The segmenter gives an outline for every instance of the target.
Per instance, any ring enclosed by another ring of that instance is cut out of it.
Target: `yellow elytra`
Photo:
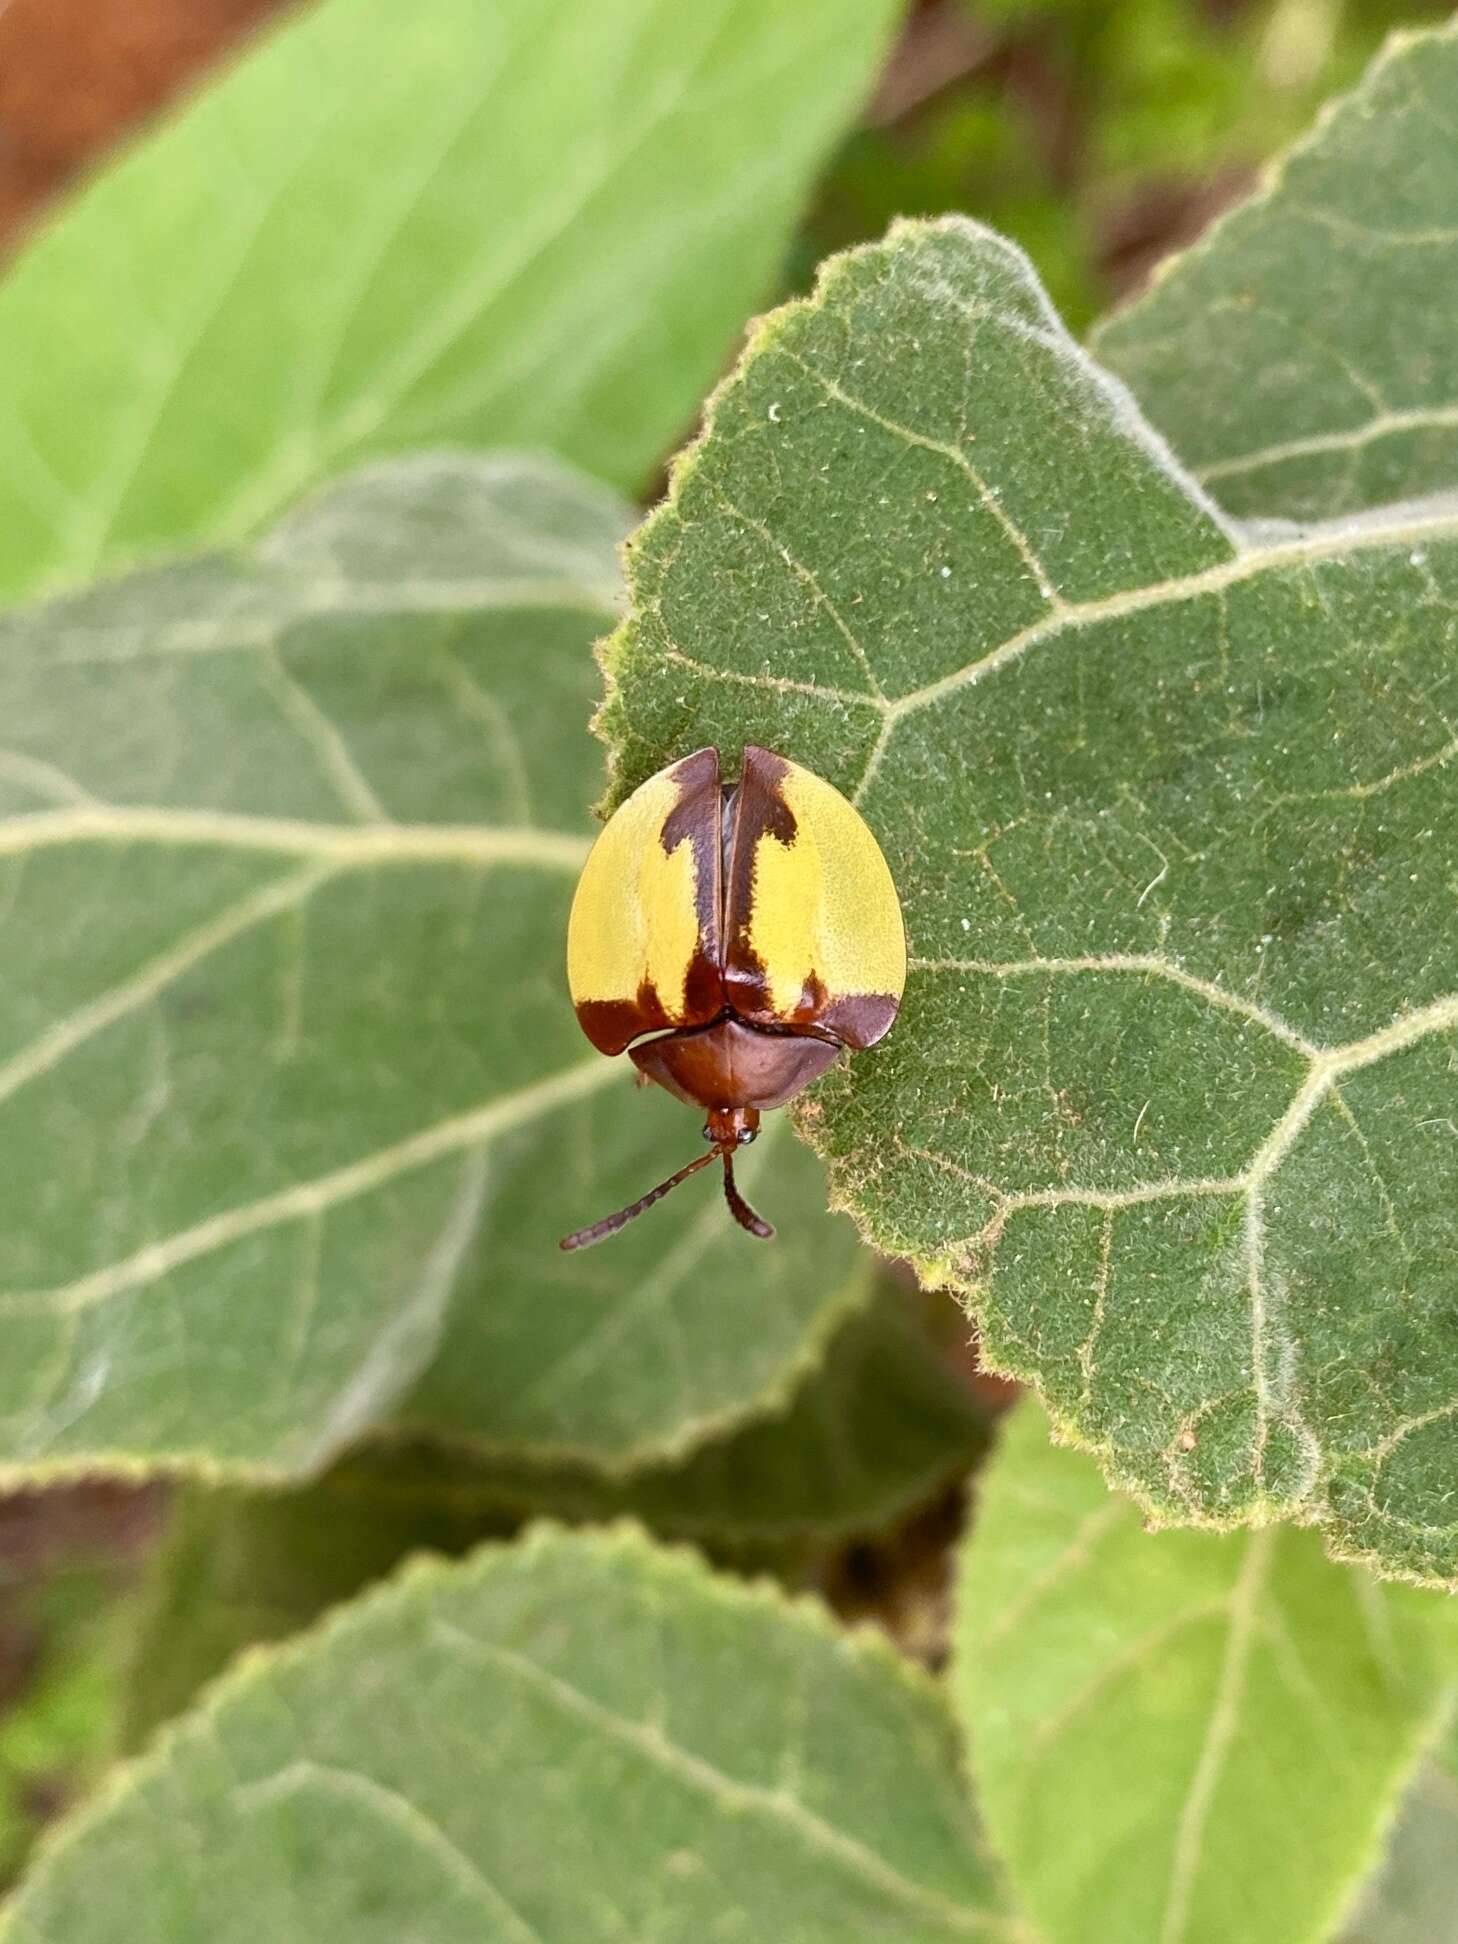
[[[696,861],[694,844],[686,839],[666,849],[661,834],[681,794],[673,770],[663,770],[646,782],[620,807],[598,837],[577,886],[568,927],[568,988],[577,1006],[632,1001],[644,986],[663,996],[673,1024],[684,1024],[684,989],[688,969],[699,942],[700,926],[696,905]],[[600,1050],[616,1052],[621,1047],[609,1044]]]
[[[605,1052],[616,1053],[649,1031],[706,1025],[726,1010],[762,1026],[815,1027],[856,1048],[871,1045],[890,1028],[905,983],[906,951],[899,901],[886,860],[864,819],[831,784],[789,760],[750,745],[738,787],[723,790],[716,750],[703,749],[654,775],[626,800],[600,834],[579,881],[568,928],[568,981],[587,1036]]]
[[[794,818],[794,833],[786,842],[767,830],[756,841],[749,892],[747,935],[750,951],[763,968],[769,993],[768,1016],[786,1020],[796,1016],[807,990],[818,984],[830,998],[883,995],[899,1002],[906,976],[906,946],[899,901],[886,860],[864,819],[834,787],[810,771],[786,761],[778,792]],[[847,1043],[866,1045],[890,1027],[894,1006],[877,1034]]]

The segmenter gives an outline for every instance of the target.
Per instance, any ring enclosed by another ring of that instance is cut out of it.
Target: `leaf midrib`
[[[324,1212],[438,1161],[481,1147],[501,1134],[525,1125],[620,1080],[620,1070],[596,1055],[516,1091],[444,1119],[332,1171],[214,1215],[59,1287],[0,1293],[0,1317],[35,1314],[47,1317],[74,1315],[155,1280],[188,1263],[245,1238]]]
[[[516,864],[560,871],[579,871],[591,847],[591,837],[539,827],[384,822],[343,824],[167,806],[97,804],[29,813],[0,820],[0,857],[27,855],[36,851],[87,842],[187,845],[317,858],[342,867],[414,862],[457,862],[479,865]]]
[[[1176,1825],[1160,1931],[1160,1944],[1179,1944],[1187,1932],[1190,1903],[1197,1874],[1203,1861],[1203,1836],[1239,1721],[1251,1655],[1257,1640],[1259,1606],[1265,1591],[1277,1538],[1277,1528],[1265,1527],[1248,1537],[1239,1571],[1229,1596],[1226,1644],[1205,1733]]]
[[[576,579],[535,576],[481,580],[399,580],[374,589],[339,578],[337,584],[305,577],[305,570],[287,569],[271,582],[254,584],[248,591],[298,596],[295,607],[220,620],[98,625],[46,613],[54,596],[0,615],[0,655],[17,655],[25,639],[6,641],[6,635],[29,626],[46,626],[46,663],[73,666],[124,664],[155,658],[255,652],[277,648],[288,634],[311,620],[400,619],[444,613],[464,620],[477,612],[554,611],[599,615],[607,626],[616,618],[621,591],[616,585],[593,586]],[[351,644],[352,653],[371,646],[369,636]]]

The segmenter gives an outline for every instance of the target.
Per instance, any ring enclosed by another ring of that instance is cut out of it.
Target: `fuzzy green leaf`
[[[255,553],[166,566],[0,623],[0,887],[5,975],[0,995],[0,1327],[0,1461],[22,1474],[152,1461],[297,1475],[386,1414],[478,1446],[615,1463],[676,1450],[785,1391],[852,1290],[855,1235],[826,1216],[816,1165],[783,1132],[766,1136],[743,1171],[784,1232],[762,1255],[731,1225],[717,1196],[688,1190],[604,1251],[563,1257],[557,1236],[642,1192],[700,1146],[695,1117],[585,1045],[561,972],[566,909],[588,842],[599,757],[586,727],[596,675],[588,645],[614,612],[619,502],[545,462],[429,458],[372,468],[297,513]]]
[[[831,1167],[833,1193],[875,1241],[967,1291],[995,1363],[1038,1382],[1056,1415],[1164,1520],[1323,1519],[1341,1546],[1418,1576],[1457,1575],[1458,1382],[1458,909],[1453,876],[1458,705],[1458,500],[1273,537],[1223,518],[1054,318],[1022,254],[974,224],[914,224],[828,266],[816,296],[763,324],[662,508],[632,543],[633,614],[608,650],[617,791],[696,743],[766,743],[821,771],[855,798],[880,839],[903,896],[912,956],[905,1006],[889,1041],[830,1074],[796,1116]]]
[[[1051,1944],[1318,1944],[1374,1853],[1397,1792],[1446,1709],[1458,1663],[1458,1632],[1450,1603],[1430,1591],[1377,1585],[1360,1569],[1325,1560],[1315,1535],[1276,1527],[1245,1535],[1144,1532],[1135,1506],[1108,1492],[1089,1458],[1050,1445],[1043,1415],[1030,1404],[1016,1413],[979,1490],[977,1523],[960,1565],[953,1688],[971,1741],[979,1798],[1020,1899]]]
[[[603,478],[632,489],[659,460],[768,282],[814,171],[875,72],[898,0],[564,0],[415,0],[405,33],[396,0],[326,0],[299,10],[64,209],[25,250],[0,287],[0,589],[74,581],[159,543],[250,534],[310,485],[366,458],[439,443],[545,445]]]
[[[374,1490],[345,1464],[315,1483],[276,1491],[191,1484],[174,1496],[167,1528],[135,1602],[126,1647],[117,1748],[131,1755],[192,1704],[201,1690],[246,1650],[287,1640],[399,1567],[405,1559],[427,1553],[458,1557],[488,1538],[509,1538],[513,1524],[473,1505],[462,1509],[440,1487],[413,1495]]]
[[[796,1570],[810,1547],[881,1530],[969,1465],[985,1448],[988,1422],[899,1289],[882,1277],[836,1329],[816,1367],[782,1406],[704,1443],[677,1464],[661,1462],[613,1476],[586,1465],[471,1460],[458,1450],[376,1441],[351,1454],[317,1483],[285,1491],[192,1488],[182,1495],[141,1604],[127,1671],[124,1737],[129,1748],[183,1708],[199,1687],[245,1646],[286,1637],[423,1547],[455,1555],[537,1513],[583,1522],[633,1514],[661,1533],[694,1538],[733,1560]]]
[[[432,1944],[589,1944],[598,1939],[774,1938],[792,1944],[895,1938],[906,1944],[1010,1932],[961,1787],[953,1731],[939,1698],[877,1642],[839,1636],[810,1608],[715,1578],[687,1555],[660,1552],[628,1532],[585,1539],[542,1533],[518,1548],[487,1548],[465,1566],[421,1568],[293,1648],[256,1658],[138,1764],[47,1854],[0,1922],[5,1944],[108,1944],[144,1914],[153,1944],[337,1938],[372,1944],[428,1937]]]
[[[1458,336],[1452,327],[1458,280],[1458,26],[1396,37],[1354,94],[1326,111],[1312,134],[1279,164],[1264,188],[1163,271],[1147,296],[1107,323],[1094,339],[1095,354],[1123,376],[1198,479],[1236,514],[1321,519],[1454,488],[1458,481]]]

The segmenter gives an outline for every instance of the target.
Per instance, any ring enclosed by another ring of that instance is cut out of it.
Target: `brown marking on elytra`
[[[718,750],[706,746],[673,766],[669,774],[679,791],[677,803],[665,818],[660,834],[660,842],[665,853],[672,853],[684,839],[696,841],[709,834],[717,838],[721,795]],[[717,881],[718,867],[716,862],[712,876]]]
[[[727,841],[724,992],[727,1002],[738,1015],[753,1022],[778,1025],[802,1032],[814,1031],[858,1050],[874,1045],[888,1032],[899,1011],[899,997],[886,994],[830,994],[815,970],[807,976],[797,1002],[788,1012],[776,1007],[764,966],[748,942],[753,894],[753,865],[759,839],[767,835],[788,846],[797,834],[797,822],[780,789],[789,765],[771,752],[751,746],[744,751],[744,773],[725,814],[732,823],[732,840]]]
[[[877,1043],[888,1033],[898,1014],[900,1003],[899,997],[888,994],[850,994],[827,997],[815,1017],[818,1024],[844,1044],[856,1050],[863,1050]]]
[[[575,1008],[578,1020],[590,1042],[603,1054],[619,1055],[635,1040],[648,1033],[681,1026],[683,1022],[670,1017],[652,983],[644,980],[631,999],[590,999],[577,1002]]]
[[[860,1051],[874,1044],[888,1032],[899,1010],[899,998],[885,994],[830,994],[818,974],[811,972],[804,981],[798,1001],[788,1012],[777,1013],[774,1023],[799,1032],[816,1032]]]
[[[681,793],[659,836],[666,854],[685,841],[694,844],[698,941],[686,969],[682,1006],[669,1008],[651,982],[645,980],[631,999],[584,1000],[575,1011],[592,1045],[614,1056],[652,1032],[700,1031],[730,1012],[742,1021],[861,1050],[885,1036],[897,1014],[900,1000],[888,994],[831,994],[812,970],[791,1010],[776,1010],[763,966],[748,944],[755,849],[764,835],[788,845],[796,837],[796,819],[778,790],[788,767],[782,758],[754,746],[746,746],[741,780],[733,787],[721,784],[717,752],[707,747],[682,760],[672,771]]]
[[[799,826],[780,789],[789,767],[783,759],[760,747],[749,745],[744,748],[741,778],[725,813],[728,826],[723,966],[724,988],[729,1005],[748,1018],[770,1019],[777,1018],[764,966],[748,941],[752,915],[754,862],[759,841],[768,835],[787,847],[794,841]]]
[[[721,967],[723,948],[723,891],[722,790],[717,749],[706,747],[681,760],[670,773],[680,792],[660,831],[660,844],[667,855],[687,841],[694,852],[697,941],[686,968],[681,1016],[669,1023],[690,1026],[704,1025],[724,1009],[726,998]]]

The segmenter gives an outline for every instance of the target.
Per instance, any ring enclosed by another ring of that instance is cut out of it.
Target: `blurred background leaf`
[[[1000,228],[1028,249],[1062,314],[1076,326],[1090,321],[1244,190],[1263,161],[1305,128],[1324,99],[1351,85],[1390,29],[1448,15],[1440,0],[988,0],[920,0],[907,9],[873,95],[833,156],[795,230],[788,288],[805,288],[822,255],[881,233],[894,216],[965,210]],[[0,22],[0,114],[9,138],[0,158],[0,240],[14,238],[80,170],[193,81],[200,68],[286,8],[281,0],[13,0]],[[660,429],[664,450],[681,427]]]
[[[614,612],[617,499],[553,461],[459,456],[382,462],[312,499],[256,549],[150,569],[0,622],[0,799],[6,978],[0,990],[0,1151],[12,1201],[0,1238],[0,1460],[17,1476],[151,1463],[282,1479],[307,1473],[386,1416],[488,1451],[617,1467],[678,1453],[788,1392],[859,1289],[861,1253],[850,1223],[828,1214],[818,1164],[778,1123],[747,1158],[743,1177],[783,1224],[775,1248],[752,1253],[708,1183],[588,1257],[559,1253],[558,1236],[641,1193],[700,1147],[698,1116],[586,1045],[566,994],[561,949],[572,886],[589,844],[599,756],[586,724],[599,681],[589,645]]]
[[[246,1645],[286,1638],[423,1547],[454,1556],[543,1512],[576,1523],[632,1514],[664,1534],[691,1539],[737,1570],[762,1569],[803,1584],[827,1552],[884,1532],[978,1459],[987,1442],[990,1412],[956,1353],[952,1312],[880,1275],[832,1336],[821,1362],[783,1404],[702,1445],[675,1464],[661,1462],[612,1477],[582,1465],[470,1460],[448,1447],[366,1442],[314,1485],[276,1493],[196,1486],[180,1495],[145,1588],[129,1649],[121,1733],[128,1748],[187,1705],[198,1688]]]
[[[395,0],[320,0],[268,32],[179,115],[164,122],[43,225],[0,284],[0,589],[79,580],[148,547],[251,533],[319,479],[379,454],[448,443],[544,446],[622,488],[640,485],[686,422],[777,265],[811,176],[875,75],[898,0],[703,0],[613,0],[544,9],[531,0],[419,0],[404,33]]]
[[[1094,338],[1095,354],[1122,375],[1196,476],[1228,510],[1244,518],[1328,519],[1452,489],[1458,477],[1458,360],[1453,299],[1458,286],[1458,137],[1449,106],[1458,96],[1457,18],[1444,28],[1396,37],[1356,90],[1332,109],[1255,195],[1166,270],[1142,300],[1110,319]]]
[[[981,1487],[978,1524],[962,1553],[953,1689],[969,1734],[978,1796],[1018,1893],[1050,1944],[1298,1944],[1323,1937],[1375,1856],[1402,1786],[1450,1712],[1458,1669],[1458,1610],[1432,1591],[1376,1584],[1363,1569],[1324,1559],[1316,1534],[1273,1526],[1249,1533],[1144,1532],[1137,1507],[1106,1490],[1093,1459],[1052,1444],[1043,1414],[1029,1401],[1013,1414]]]
[[[24,1944],[114,1944],[117,1911],[144,1911],[156,1944],[347,1937],[361,1944],[552,1940],[782,1938],[801,1944],[921,1944],[961,1934],[1021,1936],[966,1799],[953,1727],[941,1697],[877,1641],[838,1633],[808,1606],[710,1574],[700,1561],[621,1528],[577,1537],[542,1528],[520,1545],[484,1548],[465,1564],[419,1568],[291,1648],[258,1655],[127,1773],[30,1875],[0,1927]]]
[[[1340,1944],[1454,1944],[1458,1937],[1458,1726],[1448,1725],[1431,1755],[1423,1761],[1404,1795],[1392,1827],[1386,1833],[1384,1859],[1339,1932]]]
[[[807,288],[816,262],[826,253],[879,235],[893,218],[963,210],[1023,244],[1069,326],[1077,331],[1142,280],[1160,258],[1193,238],[1215,212],[1243,192],[1264,160],[1302,130],[1328,95],[1351,84],[1386,32],[1398,24],[1446,15],[1446,6],[1398,0],[936,0],[914,7],[868,112],[825,179],[797,244],[795,288]]]

